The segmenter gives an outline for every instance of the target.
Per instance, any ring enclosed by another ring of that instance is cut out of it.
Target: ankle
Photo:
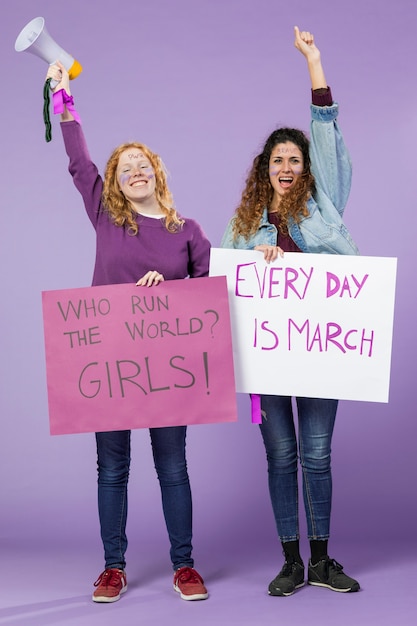
[[[293,540],[295,541],[282,542],[282,546],[285,559],[288,562],[295,562],[303,566],[304,564],[300,554],[299,547],[299,540]]]
[[[323,559],[328,558],[328,540],[327,539],[323,540],[310,540],[311,557],[310,561],[313,566]]]

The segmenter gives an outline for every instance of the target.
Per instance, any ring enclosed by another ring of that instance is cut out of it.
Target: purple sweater
[[[166,280],[208,276],[210,244],[199,225],[194,220],[186,219],[181,229],[175,233],[171,233],[165,228],[163,220],[138,215],[137,220],[139,231],[135,236],[129,235],[124,228],[115,225],[101,203],[103,182],[94,163],[91,161],[81,126],[75,121],[61,122],[61,126],[66,150],[69,157],[69,169],[76,187],[83,197],[86,210],[96,232],[96,258],[92,286],[111,284],[134,283],[151,269],[162,273]]]

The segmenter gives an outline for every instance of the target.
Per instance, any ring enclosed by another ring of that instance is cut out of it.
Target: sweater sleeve
[[[208,276],[209,272],[210,249],[211,245],[198,223],[191,219],[193,226],[193,233],[188,245],[189,249],[189,262],[188,273],[191,278],[204,277]]]
[[[79,123],[75,121],[69,121],[65,122],[61,122],[61,126],[66,152],[69,158],[69,171],[73,179],[74,184],[82,196],[87,213],[95,229],[96,228],[101,207],[101,198],[103,186],[102,180],[95,165],[91,160],[88,149],[82,129]]]
[[[312,104],[316,106],[332,106],[333,102],[333,99],[330,87],[325,88],[322,88],[311,90],[312,96]]]

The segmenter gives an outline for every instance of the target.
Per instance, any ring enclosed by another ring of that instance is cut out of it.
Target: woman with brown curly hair
[[[342,219],[351,184],[351,163],[337,122],[338,106],[333,100],[325,78],[320,55],[311,32],[300,32],[295,26],[295,46],[306,58],[312,86],[311,125],[311,142],[300,129],[280,128],[269,136],[261,153],[254,159],[240,203],[224,234],[221,247],[260,250],[268,263],[287,252],[346,254],[359,254]],[[288,596],[304,585],[304,564],[300,554],[299,539],[298,484],[297,476],[299,455],[303,479],[303,492],[311,554],[308,567],[308,583],[341,592],[359,591],[359,583],[345,574],[341,565],[328,556],[332,486],[330,460],[331,442],[337,408],[337,400],[299,397],[295,399],[298,416],[298,443],[294,419],[292,397],[263,394],[260,399],[262,420],[260,427],[267,456],[270,495],[277,528],[285,559],[284,566],[269,586],[269,595]]]
[[[89,155],[80,123],[70,94],[68,73],[60,62],[50,66],[46,77],[58,82],[54,90],[54,110],[61,113],[61,126],[66,150],[69,157],[69,170],[83,199],[87,213],[96,233],[96,259],[92,285],[135,283],[139,286],[149,287],[166,280],[208,276],[210,243],[195,220],[181,218],[173,206],[173,200],[167,184],[165,168],[159,156],[141,143],[124,143],[114,151],[107,164],[103,181]],[[184,600],[200,600],[209,597],[203,580],[194,567],[192,552],[192,500],[185,453],[186,426],[149,429],[154,461],[161,490],[163,510],[171,547],[170,554],[174,572],[174,587]],[[98,467],[98,502],[101,534],[104,550],[105,568],[96,581],[93,596],[95,602],[116,602],[127,589],[125,552],[127,548],[126,526],[127,516],[127,488],[130,464],[130,431],[96,432]]]

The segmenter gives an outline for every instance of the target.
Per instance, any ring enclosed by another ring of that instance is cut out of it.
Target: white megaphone
[[[70,79],[74,79],[82,72],[82,65],[58,45],[51,37],[47,31],[45,25],[45,21],[43,17],[37,17],[32,20],[22,29],[17,38],[15,44],[15,49],[17,52],[26,51],[38,56],[49,64],[55,63],[58,59],[62,63],[68,72]]]

